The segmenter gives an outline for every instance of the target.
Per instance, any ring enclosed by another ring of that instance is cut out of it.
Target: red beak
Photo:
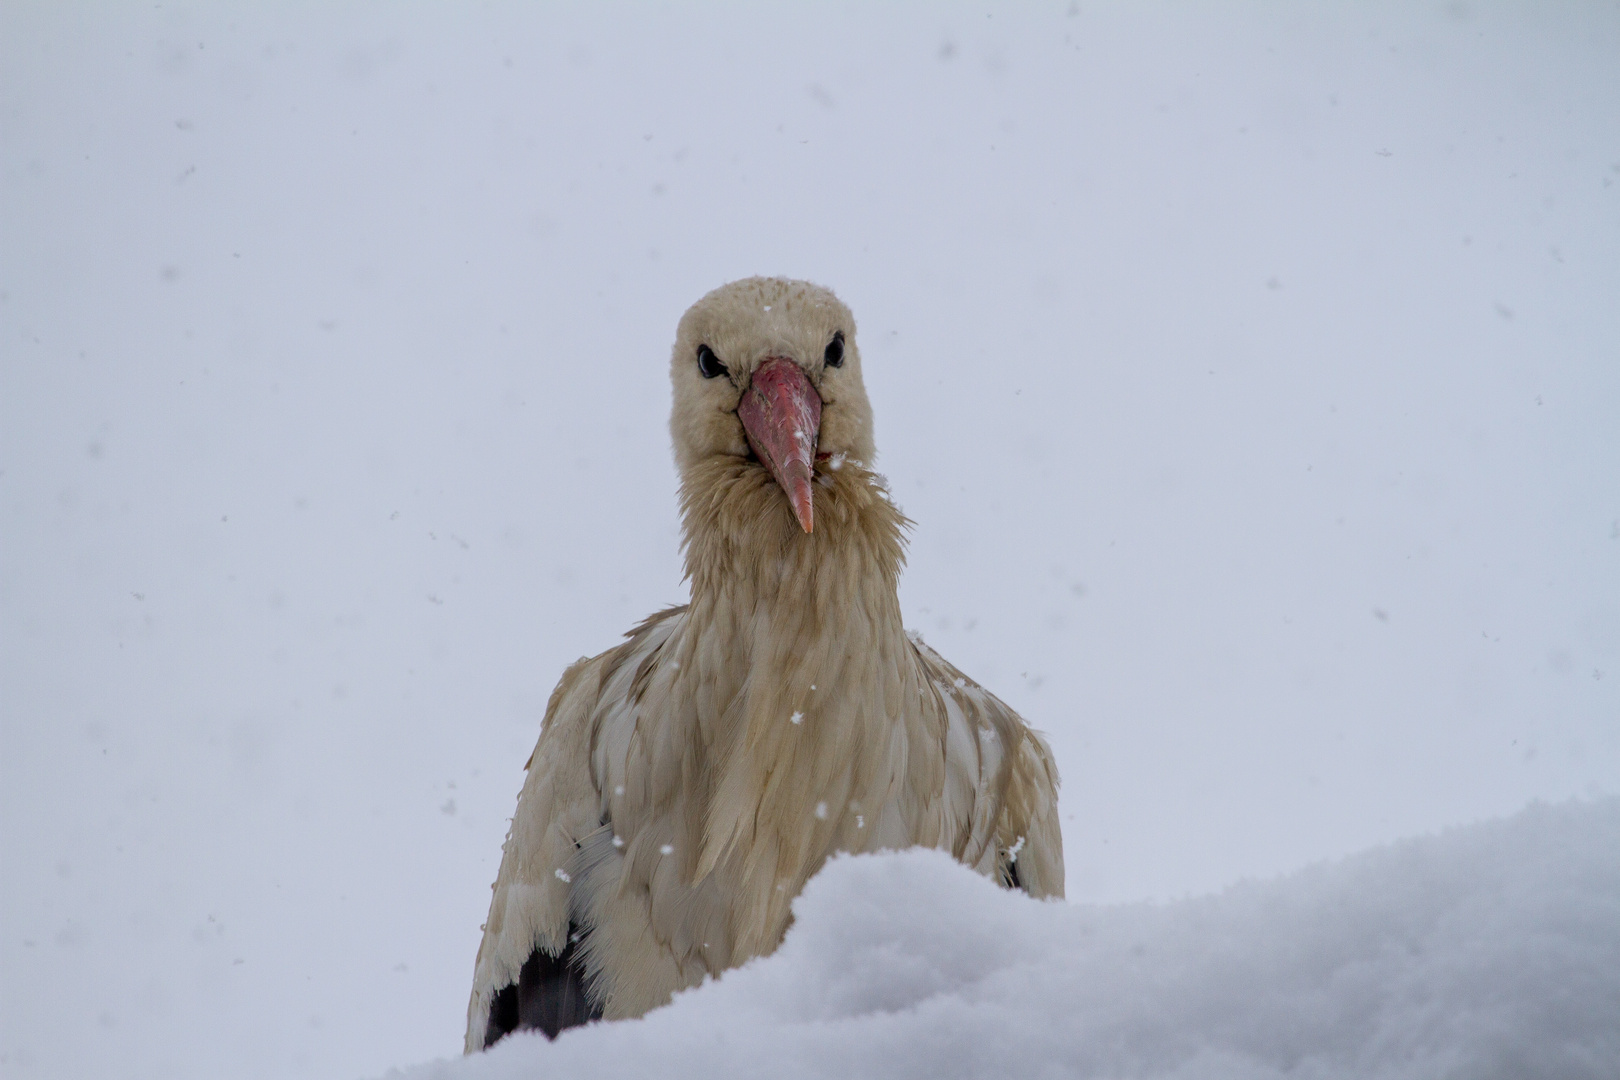
[[[812,476],[821,416],[822,400],[800,367],[789,358],[770,357],[756,369],[737,409],[751,448],[786,493],[796,517],[806,533],[812,532]]]

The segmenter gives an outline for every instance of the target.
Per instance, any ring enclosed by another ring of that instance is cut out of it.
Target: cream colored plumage
[[[1064,884],[1055,772],[1047,746],[1014,712],[903,630],[896,591],[907,523],[874,473],[871,419],[850,312],[828,291],[800,281],[754,278],[724,286],[700,300],[680,322],[672,362],[674,444],[680,474],[690,604],[649,617],[618,647],[570,667],[553,693],[508,838],[476,967],[465,1046],[470,1053],[486,1045],[493,1002],[535,952],[570,955],[597,1010],[608,1019],[637,1016],[667,1001],[672,993],[776,948],[789,924],[791,901],[831,854],[917,846],[939,847],[976,870],[1039,896],[1062,896]],[[814,450],[813,528],[803,525],[767,443],[738,416],[752,379],[774,362],[773,377],[809,383],[820,402],[819,432],[790,431]]]

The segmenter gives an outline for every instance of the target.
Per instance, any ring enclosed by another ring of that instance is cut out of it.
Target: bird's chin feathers
[[[818,461],[812,490],[816,528],[808,535],[800,528],[786,495],[765,467],[751,458],[716,455],[686,470],[680,492],[687,574],[696,595],[707,589],[734,590],[745,586],[762,592],[760,598],[819,607],[849,599],[843,593],[867,583],[884,585],[892,592],[903,564],[909,519],[892,502],[884,479],[850,458],[833,457]]]

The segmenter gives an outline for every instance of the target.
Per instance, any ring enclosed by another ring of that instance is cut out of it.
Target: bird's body
[[[1063,874],[1054,770],[1044,743],[1009,709],[903,630],[896,591],[907,523],[871,471],[870,422],[848,310],[823,289],[779,279],[749,279],[710,293],[683,319],[675,350],[675,435],[692,602],[648,618],[621,646],[569,668],[552,696],[508,838],[475,974],[466,1049],[479,1050],[516,1026],[555,1031],[589,1019],[639,1016],[680,990],[776,948],[790,921],[790,902],[831,854],[929,845],[1035,896],[1062,896]]]

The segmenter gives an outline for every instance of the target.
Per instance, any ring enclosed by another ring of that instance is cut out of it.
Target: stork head
[[[811,486],[817,460],[838,457],[869,466],[874,456],[871,410],[863,384],[853,316],[831,291],[800,280],[755,277],[726,284],[701,298],[681,319],[672,356],[673,408],[671,423],[677,466],[683,474],[700,463],[721,455],[755,459],[775,477],[803,530],[812,531]]]

